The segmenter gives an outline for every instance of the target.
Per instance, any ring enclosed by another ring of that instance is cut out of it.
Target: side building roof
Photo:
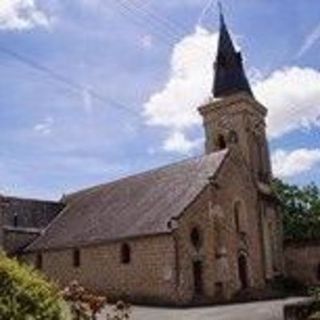
[[[72,247],[78,247],[90,244],[100,243],[132,237],[165,233],[170,231],[168,223],[171,219],[178,216],[189,205],[208,183],[208,179],[216,174],[229,152],[225,150],[186,160],[170,165],[101,185],[71,194],[65,198],[66,207],[48,227],[42,236],[38,237],[32,244],[27,247],[26,251],[32,251],[56,249]]]

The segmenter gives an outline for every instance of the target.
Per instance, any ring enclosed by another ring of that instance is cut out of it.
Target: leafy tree
[[[37,271],[26,265],[22,265],[16,260],[7,258],[4,254],[0,252],[0,319],[3,320],[27,320],[60,320],[65,319],[62,308],[63,303],[59,293],[58,289],[44,279]]]
[[[285,183],[279,179],[274,179],[274,188],[282,204],[284,233],[285,239],[292,240],[311,240],[320,239],[320,188],[313,183],[302,187]]]

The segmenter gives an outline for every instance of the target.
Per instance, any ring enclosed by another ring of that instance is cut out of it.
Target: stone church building
[[[263,290],[270,281],[283,274],[281,217],[278,201],[270,187],[272,177],[265,124],[267,109],[256,100],[246,77],[240,52],[236,51],[222,15],[221,15],[218,51],[214,66],[215,75],[212,100],[198,109],[203,119],[205,135],[205,155],[189,159],[67,195],[58,203],[0,197],[0,209],[3,228],[0,233],[0,243],[11,254],[17,254],[43,271],[47,276],[63,286],[76,279],[87,288],[114,298],[124,298],[129,301],[186,305],[198,302],[215,302],[229,300],[239,293],[250,290]]]

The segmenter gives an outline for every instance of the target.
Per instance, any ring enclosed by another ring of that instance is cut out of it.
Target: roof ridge
[[[140,176],[148,175],[160,170],[169,169],[167,168],[173,167],[177,165],[193,161],[197,159],[201,159],[212,156],[213,154],[217,154],[227,152],[226,149],[210,153],[211,154],[198,155],[180,160],[175,162],[166,164],[162,166],[152,168],[145,171],[134,173],[133,174],[115,179],[108,182],[103,183],[79,190],[65,195],[65,198],[76,196],[81,193],[99,190],[99,189],[111,184],[120,182]]]
[[[1,194],[0,199],[9,200],[15,200],[33,202],[40,202],[50,204],[61,204],[61,201],[59,200],[50,200],[35,198],[29,197],[31,198],[26,197],[22,197],[6,195],[2,195]]]
[[[185,210],[188,204],[193,201],[209,181],[210,177],[217,173],[229,154],[229,149],[204,155],[192,157],[138,174],[88,189],[80,191],[67,199],[65,208],[53,219],[43,231],[42,235],[29,244],[25,251],[45,250],[63,246],[67,243],[77,247],[81,243],[94,241],[101,236],[107,241],[146,233],[151,234],[158,234],[168,230],[167,223],[171,217],[175,217]],[[139,176],[141,180],[137,179],[125,180]],[[81,240],[83,236],[86,240]]]

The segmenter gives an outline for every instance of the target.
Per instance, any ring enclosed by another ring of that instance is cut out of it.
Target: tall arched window
[[[246,219],[247,219],[245,211],[243,205],[241,201],[236,201],[234,205],[234,216],[235,228],[237,232],[245,233],[246,231],[246,227],[247,223]]]
[[[241,230],[240,222],[241,216],[240,218],[241,212],[241,203],[238,201],[237,201],[234,206],[234,213],[235,227],[237,232],[240,232]]]
[[[37,253],[36,258],[36,268],[40,270],[42,269],[43,265],[43,260],[42,253]]]
[[[81,261],[81,259],[80,250],[76,248],[76,249],[73,250],[73,266],[77,268],[78,267],[80,267]]]
[[[130,246],[126,243],[124,244],[122,244],[121,249],[121,261],[123,264],[127,264],[130,263],[131,259],[131,251]]]
[[[195,228],[192,228],[190,235],[190,239],[193,246],[197,249],[199,249],[201,245],[201,236],[198,228],[197,227],[193,227]]]
[[[226,142],[224,136],[221,134],[219,134],[217,140],[217,147],[221,150],[225,149],[226,147]]]
[[[14,213],[13,220],[13,225],[14,227],[18,227],[18,214],[16,213]]]

